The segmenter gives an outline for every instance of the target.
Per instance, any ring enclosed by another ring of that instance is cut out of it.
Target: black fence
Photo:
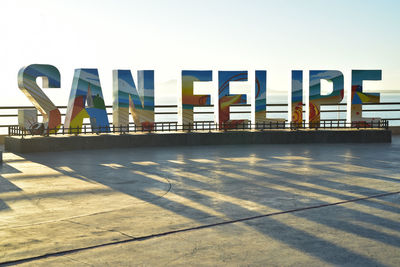
[[[25,129],[14,125],[8,127],[8,136],[31,136],[40,135],[44,136],[55,135],[68,135],[91,134],[95,134],[112,133],[117,134],[140,133],[175,132],[198,132],[252,130],[262,131],[265,130],[302,130],[309,129],[313,130],[342,129],[388,129],[389,125],[388,120],[371,121],[371,122],[362,121],[349,123],[341,120],[323,120],[318,123],[297,123],[282,121],[271,121],[273,120],[259,123],[251,123],[247,121],[239,122],[228,122],[220,124],[208,121],[196,122],[192,124],[186,124],[180,125],[175,122],[157,122],[150,126],[144,126],[132,124],[117,126],[113,125],[109,127],[92,127],[85,125],[75,128],[66,128],[62,126],[56,129],[46,129],[42,128],[32,129]]]
[[[380,121],[378,120],[372,123],[358,122],[347,123],[343,116],[346,112],[346,103],[322,105],[321,116],[330,117],[323,114],[337,114],[337,119],[321,120],[319,124],[309,124],[304,122],[300,124],[301,125],[282,121],[277,122],[269,121],[262,123],[251,124],[247,122],[238,124],[227,123],[220,125],[210,121],[198,121],[189,125],[180,125],[174,120],[178,119],[178,105],[155,105],[155,114],[162,121],[168,122],[156,122],[153,127],[136,126],[133,122],[125,126],[112,126],[106,129],[92,129],[89,123],[84,123],[82,127],[71,129],[62,127],[56,131],[54,129],[45,132],[44,129],[28,130],[20,128],[16,124],[18,115],[17,109],[35,109],[31,106],[16,106],[0,107],[0,119],[6,120],[6,123],[0,123],[0,132],[2,128],[5,134],[8,129],[8,135],[20,135],[18,136],[31,135],[70,134],[88,134],[109,132],[116,133],[146,132],[199,131],[233,130],[248,129],[260,130],[273,129],[305,129],[309,128],[316,129],[345,128],[386,128],[390,125],[397,124],[400,119],[400,102],[383,102],[379,103],[367,103],[363,104],[363,111],[366,117],[374,113],[379,115],[373,117],[383,117]],[[267,113],[271,116],[287,117],[288,108],[288,104],[267,104]],[[231,114],[249,114],[251,113],[249,104],[232,105]],[[213,114],[213,111],[195,110],[194,114],[201,115]],[[57,106],[61,111],[62,118],[65,116],[67,106]],[[111,110],[112,106],[106,106],[108,111],[107,115],[112,116]],[[204,107],[212,108],[213,104]],[[39,112],[38,117],[42,116]]]

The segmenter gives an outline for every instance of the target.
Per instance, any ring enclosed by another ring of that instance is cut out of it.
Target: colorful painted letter
[[[363,92],[363,80],[381,80],[382,76],[382,70],[352,70],[352,94],[351,96],[352,100],[351,117],[351,121],[357,123],[366,123],[374,121],[379,121],[379,118],[362,118],[362,103],[380,103],[380,93],[367,93]]]
[[[99,78],[98,71],[97,69],[76,69],[74,76],[65,119],[65,128],[71,128],[71,133],[80,133],[82,128],[84,118],[90,118],[90,122],[93,132],[109,132],[110,130],[108,118]]]
[[[182,121],[184,125],[189,124],[193,124],[194,118],[193,114],[195,114],[193,110],[194,106],[201,106],[210,105],[210,95],[194,95],[194,82],[205,82],[212,81],[212,70],[183,70],[182,73]]]
[[[265,71],[256,71],[255,76],[255,121],[256,123],[265,121],[266,117],[266,92],[267,76],[267,72]]]
[[[61,125],[61,114],[59,110],[35,82],[38,77],[43,77],[43,88],[60,88],[60,74],[57,68],[51,65],[34,64],[21,68],[18,74],[18,86],[33,104],[38,111],[43,115],[44,133],[52,132],[56,132]]]
[[[303,121],[303,71],[299,70],[293,70],[292,73],[292,91],[291,98],[292,102],[291,109],[291,122],[299,127],[302,125]]]
[[[129,123],[129,110],[136,126],[140,126],[145,130],[152,130],[154,127],[155,116],[154,115],[154,70],[142,70],[137,72],[138,86],[137,89],[130,70],[113,70],[113,124],[118,127],[128,127]]]
[[[218,74],[219,101],[219,121],[220,125],[227,123],[229,124],[229,127],[232,127],[245,121],[246,120],[230,120],[230,106],[234,104],[246,104],[246,94],[230,95],[229,83],[233,81],[248,81],[248,75],[247,71],[219,71]]]
[[[270,122],[277,122],[279,121],[284,123],[285,119],[277,119],[279,118],[272,119],[268,119],[266,115],[267,115],[266,108],[266,104],[267,82],[267,72],[264,70],[257,70],[255,73],[255,123]]]
[[[337,104],[341,102],[343,98],[344,94],[344,81],[342,72],[335,70],[311,70],[309,76],[310,81],[309,88],[309,97],[310,101],[309,108],[310,108],[309,115],[309,119],[310,127],[319,127],[320,119],[320,104]],[[321,95],[321,85],[320,81],[323,79],[333,83],[333,90],[331,94],[325,95]]]

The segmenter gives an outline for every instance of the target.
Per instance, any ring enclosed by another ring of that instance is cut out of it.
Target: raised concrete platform
[[[393,127],[389,127],[389,128],[393,135],[400,135],[400,126],[391,126]]]
[[[94,135],[69,136],[31,137],[5,137],[5,150],[18,153],[45,152],[51,152],[71,150],[105,149],[116,148],[143,147],[170,146],[217,145],[256,144],[290,144],[313,143],[386,143],[391,142],[391,131],[387,130],[303,130],[296,131],[283,130],[270,130],[266,131],[241,131],[219,132],[172,133],[127,134],[121,135],[110,134]]]

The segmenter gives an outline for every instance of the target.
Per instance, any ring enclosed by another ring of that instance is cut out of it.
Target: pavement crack
[[[75,259],[65,255],[62,257],[64,257],[72,261],[76,262],[89,266],[95,266],[93,265],[88,263]]]
[[[70,220],[64,220],[71,223],[88,227],[101,230],[103,231],[110,232],[119,233],[121,235],[126,237],[130,239],[135,239],[135,237],[118,230],[114,229],[107,229],[100,227],[88,224],[83,223]]]

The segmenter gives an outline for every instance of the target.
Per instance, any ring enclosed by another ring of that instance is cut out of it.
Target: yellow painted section
[[[89,118],[90,117],[86,110],[84,109],[82,109],[72,120],[70,124],[70,128],[82,128],[83,123],[83,119],[85,118]],[[72,130],[71,132],[75,133],[76,131]],[[78,131],[81,132],[81,130]]]
[[[366,95],[358,92],[357,93],[363,103],[367,103],[370,102],[370,98]]]

